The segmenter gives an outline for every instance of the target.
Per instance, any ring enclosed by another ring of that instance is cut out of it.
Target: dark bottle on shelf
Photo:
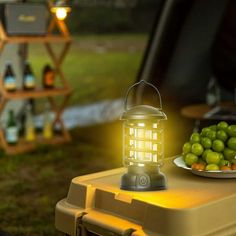
[[[46,64],[43,70],[43,76],[42,74],[43,79],[42,77],[43,87],[46,89],[50,89],[54,87],[55,77],[55,72],[51,67],[49,64]]]
[[[6,90],[10,92],[14,92],[16,89],[16,79],[15,75],[13,71],[11,62],[7,62],[6,65],[6,69],[4,75],[3,81],[3,85]]]
[[[7,143],[11,145],[13,145],[17,144],[19,138],[18,135],[18,129],[14,114],[13,110],[9,110],[8,118],[5,132],[6,138]]]
[[[23,76],[23,88],[26,90],[31,90],[35,88],[35,78],[30,65],[29,62],[26,62],[24,67]]]

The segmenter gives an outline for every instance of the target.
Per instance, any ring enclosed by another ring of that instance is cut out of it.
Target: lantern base
[[[162,190],[166,189],[166,178],[164,174],[160,172],[159,167],[157,166],[146,166],[142,167],[138,166],[129,166],[128,168],[128,172],[123,175],[121,181],[121,189],[123,190],[136,191],[149,191]]]

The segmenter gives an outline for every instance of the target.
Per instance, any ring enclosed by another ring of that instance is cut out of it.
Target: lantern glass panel
[[[124,142],[123,149],[124,163],[126,166],[135,165],[159,165],[159,163],[162,159],[164,154],[163,149],[163,127],[162,120],[146,120],[142,121],[134,120],[130,121],[129,119],[124,122],[123,135]]]

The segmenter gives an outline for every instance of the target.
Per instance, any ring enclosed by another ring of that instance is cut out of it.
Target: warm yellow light
[[[127,147],[129,150],[129,158],[133,159],[134,161],[141,162],[149,162],[154,160],[155,161],[157,160],[157,156],[154,154],[157,150],[157,145],[155,141],[153,139],[153,132],[152,128],[148,128],[146,124],[144,123],[137,123],[137,125],[135,126],[130,127],[128,132],[129,134],[129,138],[127,137],[128,138],[129,148]]]
[[[160,122],[140,121],[136,122],[128,122],[124,124],[125,139],[124,146],[124,156],[129,166],[130,165],[136,165],[140,166],[139,164],[143,165],[150,163],[157,163],[162,160],[163,154],[163,128]]]
[[[51,12],[53,12],[56,16],[58,20],[64,20],[67,16],[71,9],[70,8],[70,7],[59,6],[57,7],[53,7],[51,8]]]
[[[67,16],[67,12],[65,8],[58,8],[56,11],[56,15],[57,19],[62,20],[64,20]]]
[[[138,126],[141,127],[145,127],[145,124],[143,123],[138,123]]]

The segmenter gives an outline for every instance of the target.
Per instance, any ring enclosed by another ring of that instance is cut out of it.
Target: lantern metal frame
[[[151,84],[143,80],[139,81],[141,82],[136,83],[129,88],[127,92],[124,105],[125,109],[120,119],[124,121],[123,126],[123,163],[129,170],[122,176],[121,183],[121,189],[135,191],[149,191],[166,189],[166,178],[164,174],[160,172],[160,168],[163,164],[164,150],[164,134],[162,122],[163,120],[167,120],[167,117],[162,110],[162,103],[160,94],[157,88]],[[128,109],[128,100],[131,90],[143,84],[152,87],[158,95],[159,99],[159,108],[148,105],[136,105]]]

